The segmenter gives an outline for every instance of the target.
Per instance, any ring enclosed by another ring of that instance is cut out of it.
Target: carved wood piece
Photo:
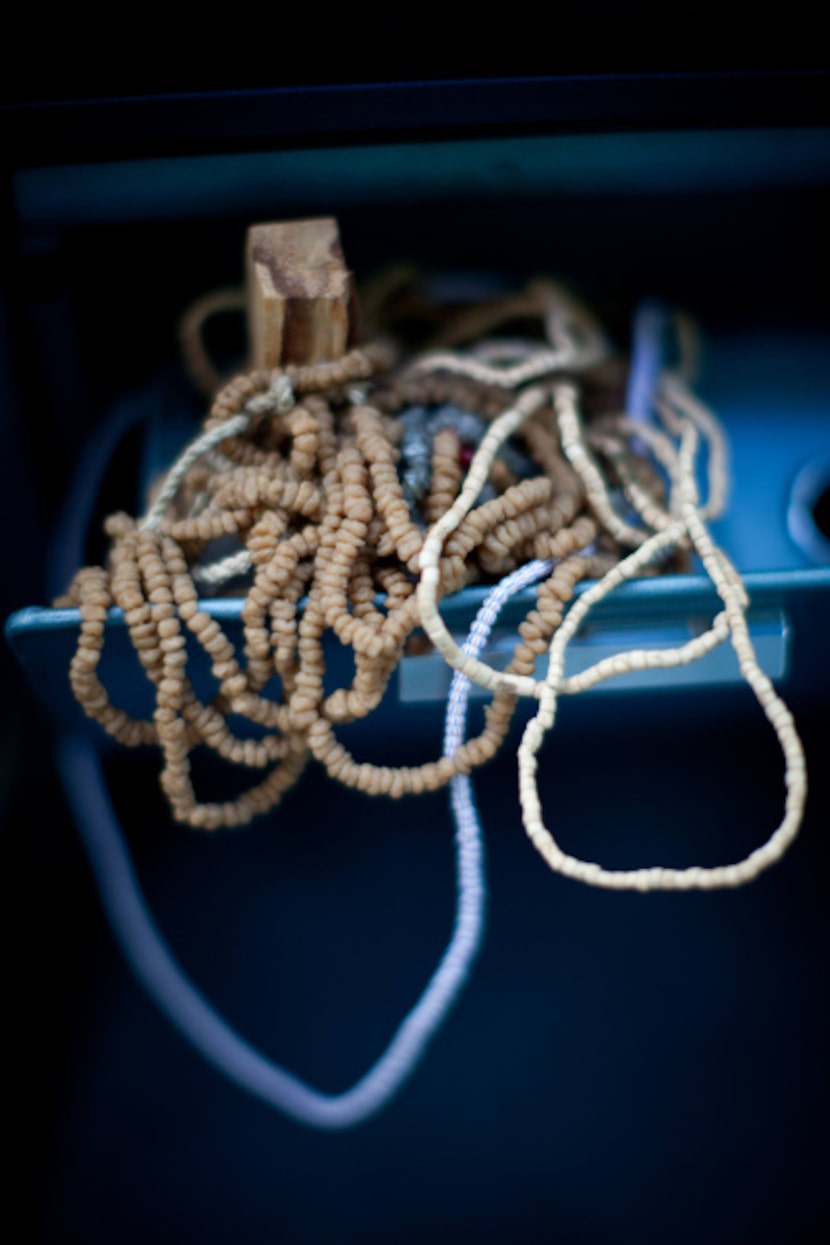
[[[246,272],[251,363],[254,368],[273,368],[290,363],[307,364],[338,359],[353,343],[356,323],[354,281],[345,264],[335,218],[314,218],[302,220],[254,225],[248,230],[246,250]]]

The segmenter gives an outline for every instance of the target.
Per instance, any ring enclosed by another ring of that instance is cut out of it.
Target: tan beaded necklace
[[[485,729],[451,758],[397,769],[356,762],[336,738],[335,726],[366,716],[377,706],[419,620],[414,581],[424,532],[411,517],[398,477],[395,415],[405,404],[455,399],[487,419],[507,398],[482,381],[429,378],[384,381],[375,404],[349,402],[343,387],[368,378],[387,356],[367,347],[332,365],[236,378],[217,395],[205,425],[211,446],[192,453],[141,523],[119,514],[106,522],[112,545],[108,571],[95,567],[79,572],[66,599],[79,605],[82,620],[79,647],[70,672],[73,690],[86,712],[123,744],[158,744],[163,756],[162,786],[176,819],[204,828],[240,825],[272,807],[296,779],[310,754],[337,780],[369,793],[397,796],[433,789],[493,757],[507,732],[516,700],[500,696],[488,709]],[[510,668],[530,668],[552,634],[577,580],[600,569],[602,558],[577,556],[597,535],[596,522],[582,511],[582,489],[557,447],[550,408],[527,435],[527,450],[545,473],[511,483],[509,473],[494,473],[502,491],[471,513],[445,551],[439,574],[442,596],[480,578],[505,573],[535,556],[564,558],[528,619]],[[105,632],[106,610],[120,606],[137,656],[157,695],[153,721],[137,722],[112,705],[96,674]],[[199,561],[213,540],[225,536],[239,539],[238,570],[250,565],[253,575],[243,606],[244,664],[217,621],[200,608],[196,582],[205,577]],[[200,744],[233,764],[269,771],[264,779],[232,803],[200,804],[193,793],[188,756]],[[431,487],[423,506],[425,520],[443,514],[455,499],[462,478],[457,438],[449,428],[434,438]],[[329,630],[354,653],[355,675],[351,686],[323,696],[324,636]],[[186,630],[206,653],[220,691],[211,704],[199,703],[186,674]],[[267,730],[261,739],[237,739],[225,720],[231,712]],[[283,701],[262,698],[261,692],[276,672],[282,681]],[[283,411],[273,395],[280,379],[291,384],[292,405]],[[206,454],[221,454],[221,471],[205,472]]]

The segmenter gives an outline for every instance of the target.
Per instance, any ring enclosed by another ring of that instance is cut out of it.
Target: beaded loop
[[[683,436],[673,483],[672,506],[678,517],[667,523],[584,594],[571,610],[551,641],[548,669],[540,691],[538,712],[525,729],[518,753],[520,798],[526,834],[552,869],[566,876],[609,889],[662,890],[712,889],[738,886],[752,880],[781,857],[799,830],[806,800],[806,770],[804,752],[791,714],[758,664],[746,622],[747,597],[735,569],[711,539],[702,517],[707,508],[716,511],[724,494],[722,453],[710,451],[711,495],[706,507],[699,507],[694,475],[694,456],[700,427],[713,436],[713,416],[691,400],[678,377],[667,386],[677,410],[685,413],[688,422],[672,411],[666,422]],[[538,753],[547,732],[554,726],[559,692],[581,692],[605,679],[643,669],[683,665],[704,655],[729,636],[743,675],[776,733],[784,756],[786,797],[784,818],[765,843],[735,865],[678,869],[654,867],[631,870],[610,870],[564,853],[543,821],[537,782]],[[656,555],[685,536],[690,539],[725,606],[707,632],[679,648],[656,651],[634,650],[600,662],[570,680],[563,677],[566,646],[591,608],[619,584],[633,577]]]

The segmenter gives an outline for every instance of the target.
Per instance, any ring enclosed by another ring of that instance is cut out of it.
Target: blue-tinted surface
[[[64,228],[85,223],[183,218],[189,220],[267,209],[271,215],[287,215],[316,202],[326,203],[328,213],[355,204],[434,202],[456,194],[470,199],[599,194],[676,194],[734,190],[745,191],[824,186],[830,178],[830,130],[819,129],[566,135],[283,151],[23,169],[14,177],[17,210],[26,227]]]
[[[811,458],[830,453],[830,347],[826,336],[789,333],[772,340],[763,336],[742,336],[718,343],[707,353],[704,385],[708,401],[727,421],[730,442],[733,483],[732,500],[725,516],[712,528],[741,571],[774,570],[814,565],[792,539],[787,524],[787,510],[798,473]]]
[[[352,1134],[321,1136],[284,1121],[228,1085],[189,1051],[140,994],[104,938],[87,960],[58,1110],[60,1122],[37,1216],[41,1241],[279,1242],[640,1241],[821,1241],[826,1224],[824,1119],[827,1111],[826,874],[826,775],[817,764],[812,814],[789,857],[759,882],[735,894],[638,896],[593,891],[550,875],[522,835],[516,809],[515,762],[507,757],[476,779],[488,844],[491,898],[487,943],[470,987],[415,1077],[383,1117]],[[207,839],[170,825],[153,791],[155,762],[120,758],[111,776],[152,906],[185,968],[246,1036],[305,1076],[333,1091],[347,1084],[373,1059],[425,980],[450,928],[451,830],[444,793],[398,804],[356,796],[311,773],[269,818],[243,833]],[[543,799],[563,843],[610,865],[733,859],[768,832],[781,809],[781,765],[767,728],[715,710],[699,734],[650,714],[573,746],[563,705],[562,731],[543,751]],[[822,736],[812,733],[807,752],[815,766]]]
[[[749,587],[755,608],[780,618],[793,658],[775,669],[796,696],[814,696],[827,690],[828,668],[822,657],[821,637],[830,609],[830,570],[815,566],[794,542],[788,529],[787,512],[794,482],[804,462],[830,449],[830,358],[822,337],[791,334],[721,337],[708,344],[702,391],[725,422],[731,449],[733,489],[725,517],[712,526],[715,535],[742,572],[750,574]],[[66,673],[75,641],[77,615],[70,611],[29,610],[16,615],[8,624],[9,637],[36,687],[47,694],[51,710],[67,722],[83,721],[70,691]],[[706,623],[718,609],[717,597],[704,577],[672,577],[631,584],[613,596],[595,615],[605,628],[645,617],[653,627]],[[111,633],[101,669],[116,702],[142,714],[150,711],[149,690],[120,623]],[[385,734],[425,729],[436,714],[409,705],[401,718],[394,684],[380,714],[352,730],[356,736],[371,740],[382,720]],[[474,588],[442,607],[449,624],[460,633],[466,632],[482,591]],[[215,603],[215,611],[239,641],[241,602],[228,600]],[[575,719],[588,726],[594,713],[615,714],[616,710],[600,707],[607,693],[597,688],[586,711],[581,703]],[[162,390],[157,398],[164,428],[173,428],[176,439],[186,439],[187,430],[169,419]],[[650,677],[649,687],[676,687],[671,671]],[[505,612],[505,625],[516,624],[524,611],[520,601]],[[349,678],[348,669],[338,673],[338,649],[329,649],[335,678]],[[132,400],[148,405],[147,394]],[[439,730],[433,722],[429,730],[438,738]],[[158,455],[160,442],[148,441]],[[167,440],[168,452],[175,452],[173,441]]]

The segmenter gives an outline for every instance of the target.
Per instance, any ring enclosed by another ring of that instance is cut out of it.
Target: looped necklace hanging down
[[[678,890],[735,887],[752,880],[782,856],[799,830],[807,798],[805,754],[791,714],[759,666],[746,623],[748,599],[737,571],[709,535],[704,519],[719,515],[726,500],[725,438],[715,417],[691,394],[679,373],[657,376],[655,401],[665,432],[640,421],[613,419],[604,426],[619,437],[634,434],[645,441],[670,476],[671,492],[668,511],[642,492],[622,463],[622,442],[598,438],[616,465],[628,501],[645,528],[617,516],[606,483],[586,441],[577,406],[577,391],[572,384],[554,384],[552,394],[562,449],[580,479],[594,518],[621,544],[635,547],[574,603],[552,637],[545,679],[499,672],[460,649],[447,630],[436,607],[437,563],[445,542],[474,504],[498,446],[538,409],[546,397],[540,389],[525,390],[508,412],[495,421],[473,460],[459,497],[428,533],[421,556],[418,595],[424,629],[447,661],[468,678],[490,690],[539,699],[538,712],[525,729],[518,754],[520,799],[526,834],[552,869],[574,879],[611,889]],[[607,679],[638,671],[685,665],[706,655],[729,637],[742,673],[777,735],[784,756],[786,800],[783,820],[763,845],[734,865],[677,869],[661,867],[611,871],[563,853],[543,820],[537,784],[537,754],[555,720],[558,695],[584,691]],[[594,605],[685,542],[695,550],[724,605],[709,630],[677,649],[632,650],[601,661],[569,679],[564,674],[566,647]],[[701,506],[696,483],[696,456],[702,435],[708,448],[709,496]],[[676,449],[669,436],[680,436]]]

